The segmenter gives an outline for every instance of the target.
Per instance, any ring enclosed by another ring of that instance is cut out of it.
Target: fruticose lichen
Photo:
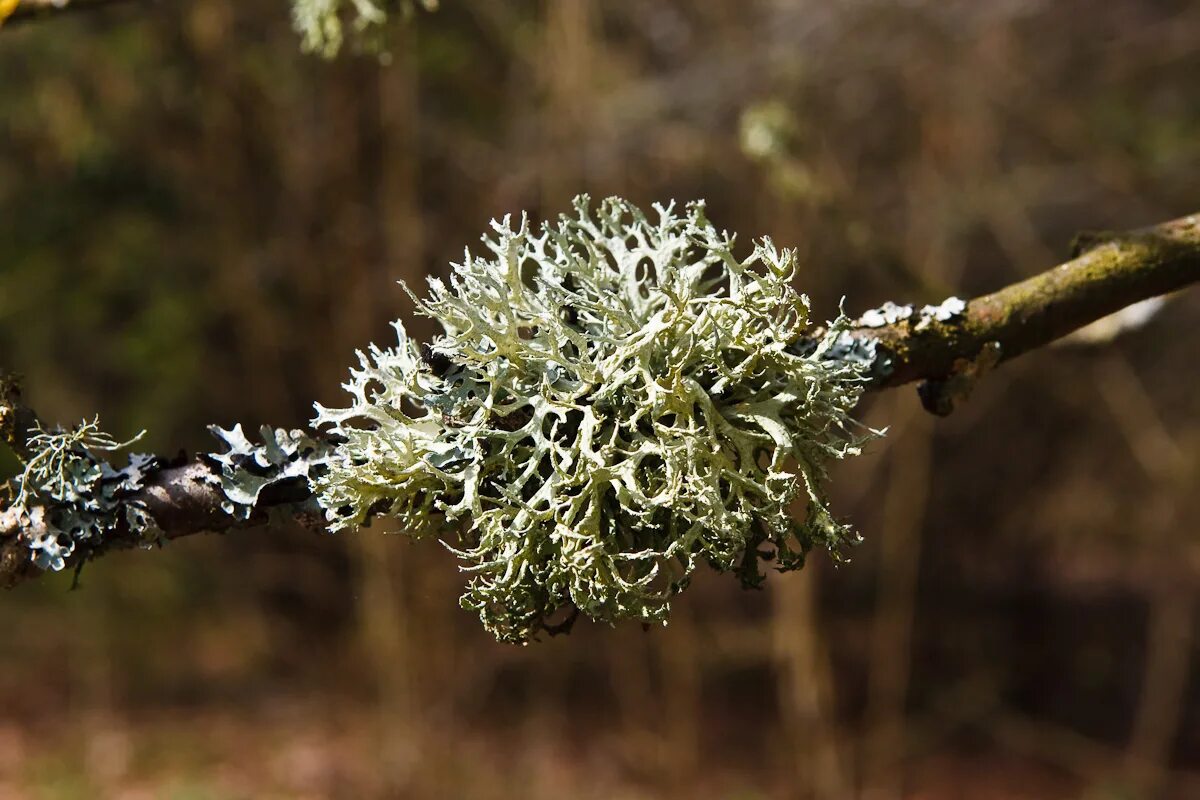
[[[214,424],[208,429],[224,446],[223,452],[206,454],[202,457],[217,470],[207,478],[209,482],[220,488],[224,496],[221,506],[226,513],[238,519],[249,519],[264,491],[290,483],[309,483],[322,471],[332,447],[302,431],[261,426],[262,445],[256,445],[247,438],[240,423],[228,430]]]
[[[292,14],[294,27],[301,37],[302,50],[331,58],[339,52],[346,38],[346,29],[348,25],[356,41],[378,50],[382,32],[390,14],[399,13],[406,16],[411,15],[417,5],[429,11],[437,9],[438,0],[293,0]]]
[[[377,514],[391,514],[411,534],[441,532],[472,576],[462,600],[500,640],[528,642],[558,610],[572,607],[599,621],[665,622],[671,596],[687,585],[699,563],[737,572],[747,587],[761,582],[760,562],[773,560],[779,569],[797,569],[815,545],[836,553],[856,536],[832,516],[822,489],[829,461],[854,454],[873,433],[849,418],[866,381],[863,361],[832,354],[851,322],[842,315],[814,337],[807,298],[791,289],[796,255],[763,239],[744,260],[733,255],[734,239],[706,220],[703,205],[655,207],[653,219],[619,198],[606,200],[593,210],[581,196],[573,214],[537,230],[526,220],[493,222],[485,257],[465,256],[446,282],[434,278],[418,310],[441,323],[444,333],[422,349],[395,323],[399,343],[386,349],[371,345],[345,385],[353,401],[342,410],[318,406],[314,423],[341,441],[313,486],[333,530],[353,528]]]
[[[89,552],[104,547],[107,538],[119,532],[124,540],[151,544],[157,540],[159,532],[154,520],[132,496],[141,488],[146,474],[156,466],[157,458],[148,455],[132,454],[124,468],[115,469],[102,455],[125,448],[140,438],[120,443],[99,429],[98,419],[82,422],[71,430],[45,431],[38,426],[28,440],[29,457],[21,474],[15,478],[15,494],[10,509],[20,515],[25,530],[37,531],[26,540],[34,562],[42,570],[62,570],[68,558],[79,550]]]

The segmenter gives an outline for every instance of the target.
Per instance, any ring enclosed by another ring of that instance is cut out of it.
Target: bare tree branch
[[[869,388],[879,390],[924,380],[923,396],[929,409],[943,414],[953,407],[953,394],[962,390],[955,381],[973,381],[994,364],[1033,350],[1129,305],[1200,282],[1200,218],[1197,214],[1131,233],[1097,237],[1081,242],[1075,259],[996,292],[967,301],[962,313],[946,321],[920,322],[912,318],[886,326],[857,328],[850,335],[874,344],[891,365]],[[217,469],[203,457],[189,461],[169,463],[150,472],[144,486],[131,498],[149,513],[168,540],[203,532],[222,532],[262,525],[281,516],[316,530],[323,522],[312,508],[310,489],[300,480],[272,488],[261,495],[249,519],[235,518],[221,509],[226,497],[212,479]],[[0,585],[9,586],[42,573],[32,562],[27,542],[43,531],[10,508],[0,513]],[[25,442],[38,417],[21,403],[19,390],[12,379],[0,379],[0,434],[18,456],[25,457]],[[119,529],[104,542],[103,551],[142,544],[138,538]],[[85,559],[100,552],[83,552]]]

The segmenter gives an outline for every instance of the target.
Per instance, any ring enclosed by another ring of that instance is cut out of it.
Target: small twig
[[[542,622],[542,628],[548,635],[552,637],[569,634],[580,616],[580,609],[576,606],[572,605],[571,610],[563,620],[557,623],[552,623]]]

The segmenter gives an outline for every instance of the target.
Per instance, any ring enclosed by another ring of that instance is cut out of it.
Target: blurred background
[[[0,367],[25,374],[29,398],[44,418],[69,423],[97,412],[118,438],[146,429],[149,450],[209,449],[205,423],[303,426],[315,400],[336,404],[355,347],[392,341],[387,321],[402,316],[422,338],[433,332],[395,282],[443,273],[499,214],[557,215],[577,192],[653,200],[705,198],[717,225],[798,248],[818,315],[860,311],[885,300],[924,302],[985,292],[1063,261],[1078,230],[1133,228],[1200,210],[1200,4],[1186,0],[906,0],[656,0],[453,0],[392,30],[389,59],[348,52],[332,63],[299,54],[286,0],[162,0],[0,30]],[[667,629],[579,624],[573,634],[521,648],[496,644],[456,602],[463,577],[445,549],[375,529],[338,538],[285,529],[181,540],[156,553],[116,553],[84,569],[80,590],[59,574],[0,596],[0,798],[234,798],[1200,798],[1200,491],[1200,292],[1180,295],[1145,327],[1107,344],[1046,349],[1003,367],[946,421],[924,415],[911,388],[867,398],[863,418],[892,432],[833,476],[834,505],[866,538],[843,567],[817,556],[803,573],[771,576],[762,592],[742,592],[732,578],[705,574],[678,600]]]

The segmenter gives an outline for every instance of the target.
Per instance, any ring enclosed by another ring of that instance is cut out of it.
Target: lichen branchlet
[[[342,47],[349,31],[354,44],[369,50],[381,51],[385,27],[390,15],[398,14],[402,17],[410,17],[418,7],[428,11],[436,10],[439,0],[292,0],[292,15],[294,27],[301,38],[301,49],[329,58],[336,56]]]
[[[593,210],[586,196],[575,199],[575,214],[535,229],[526,218],[493,222],[484,258],[467,253],[446,282],[434,278],[417,308],[440,323],[445,333],[421,349],[396,322],[399,344],[386,349],[371,345],[345,385],[353,400],[345,409],[318,408],[314,424],[334,435],[339,444],[313,487],[333,530],[352,528],[381,513],[393,515],[407,532],[440,532],[472,576],[461,601],[501,640],[525,643],[570,606],[599,621],[666,622],[670,598],[685,586],[700,563],[737,574],[748,587],[761,582],[760,562],[773,560],[778,569],[797,569],[814,546],[837,553],[855,534],[832,516],[822,489],[829,461],[854,454],[873,433],[849,418],[863,388],[867,364],[832,353],[850,321],[841,316],[818,333],[811,328],[808,298],[792,290],[796,255],[763,239],[744,260],[733,255],[734,239],[707,221],[702,203],[654,208],[651,218],[621,199],[608,199]]]
[[[133,498],[158,460],[150,455],[131,454],[125,467],[117,469],[110,464],[104,455],[126,448],[142,436],[120,443],[100,429],[98,419],[84,421],[69,430],[46,430],[38,426],[32,431],[27,443],[29,456],[21,473],[13,479],[10,489],[14,495],[10,508],[21,520],[25,541],[35,566],[44,570],[62,570],[72,556],[95,554],[108,545],[112,537],[119,536],[125,541],[151,544],[158,540],[159,528],[144,507]]]

